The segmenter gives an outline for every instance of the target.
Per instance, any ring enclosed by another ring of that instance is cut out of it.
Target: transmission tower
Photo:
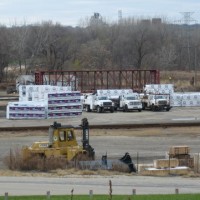
[[[183,16],[181,20],[178,21],[181,22],[182,26],[181,25],[182,29],[182,49],[184,49],[187,51],[188,63],[188,67],[187,65],[188,70],[191,70],[191,49],[195,47],[191,44],[191,24],[197,21],[193,19],[192,16],[195,13],[193,12],[181,12],[182,16]]]
[[[122,10],[119,10],[118,13],[118,23],[121,23],[122,21]]]
[[[191,16],[195,13],[193,12],[182,12],[180,13],[184,16],[183,17],[184,24],[188,25],[192,24],[190,23],[195,21],[194,18],[193,20]]]

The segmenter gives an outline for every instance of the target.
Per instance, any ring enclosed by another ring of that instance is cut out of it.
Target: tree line
[[[74,27],[68,26],[63,26],[59,24],[48,21],[30,25],[17,26],[7,27],[0,24],[0,82],[5,79],[6,70],[8,66],[14,66],[20,68],[20,72],[25,69],[26,74],[36,70],[57,70],[114,69],[147,69],[170,70],[197,70],[198,68],[200,49],[200,25],[184,25],[172,24],[165,22],[154,23],[150,20],[135,20],[132,18],[123,19],[117,23],[108,23],[104,20],[100,18],[91,18],[87,23],[87,25]]]

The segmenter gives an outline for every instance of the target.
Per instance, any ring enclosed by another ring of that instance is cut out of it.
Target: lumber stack
[[[179,166],[179,162],[178,159],[157,159],[159,160],[154,160],[154,166],[156,169],[169,168],[174,168],[178,166]]]
[[[194,159],[195,158],[191,157],[190,152],[190,148],[187,146],[172,146],[171,148],[170,146],[169,152],[168,154],[170,159],[178,159],[179,165],[180,166],[186,166],[192,168],[194,168]]]

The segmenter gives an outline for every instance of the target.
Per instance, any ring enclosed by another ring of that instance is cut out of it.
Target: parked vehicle
[[[140,112],[141,112],[142,108],[142,104],[141,100],[139,96],[139,94],[135,93],[129,93],[131,94],[121,95],[119,98],[119,105],[118,109],[122,109],[125,112],[132,110],[136,110]]]
[[[168,94],[144,94],[141,99],[142,101],[142,108],[143,110],[148,109],[152,110],[153,111],[164,110],[169,111],[171,109],[170,102],[170,95]]]
[[[105,111],[110,111],[112,114],[114,111],[114,103],[110,100],[109,100],[107,96],[102,96],[97,93],[93,93],[93,94],[86,95],[84,100],[83,101],[83,109],[87,111],[87,112],[94,111],[98,111],[96,112],[101,113]]]
[[[75,131],[75,127],[74,127],[70,125],[61,125],[60,123],[54,122],[54,124],[49,127],[49,141],[38,142],[34,142],[31,146],[26,146],[22,148],[22,153],[24,162],[34,157],[34,156],[38,156],[42,158],[59,158],[61,157],[69,161],[76,159],[78,156],[80,160],[82,156],[85,160],[86,156],[88,160],[94,160],[95,158],[95,153],[94,148],[91,147],[89,143],[89,124],[87,118],[83,118],[82,121],[81,125],[82,131],[82,145],[79,145],[76,139]]]

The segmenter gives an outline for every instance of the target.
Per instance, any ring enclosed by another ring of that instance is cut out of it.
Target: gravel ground
[[[119,158],[123,156],[126,152],[129,152],[135,164],[137,160],[137,155],[139,155],[139,163],[152,163],[154,159],[165,158],[166,153],[169,149],[170,146],[181,145],[188,145],[191,149],[191,153],[200,153],[200,136],[199,127],[191,127],[187,128],[159,128],[118,130],[90,130],[90,144],[94,147],[96,154],[97,159],[101,158],[101,156],[107,154],[109,158]],[[42,131],[30,131],[26,132],[1,132],[0,137],[0,149],[1,153],[0,158],[0,168],[6,168],[2,161],[5,156],[9,154],[10,149],[20,148],[24,145],[29,145],[35,141],[43,141],[48,140],[47,132]],[[77,138],[80,145],[81,143],[80,131],[77,131]]]

